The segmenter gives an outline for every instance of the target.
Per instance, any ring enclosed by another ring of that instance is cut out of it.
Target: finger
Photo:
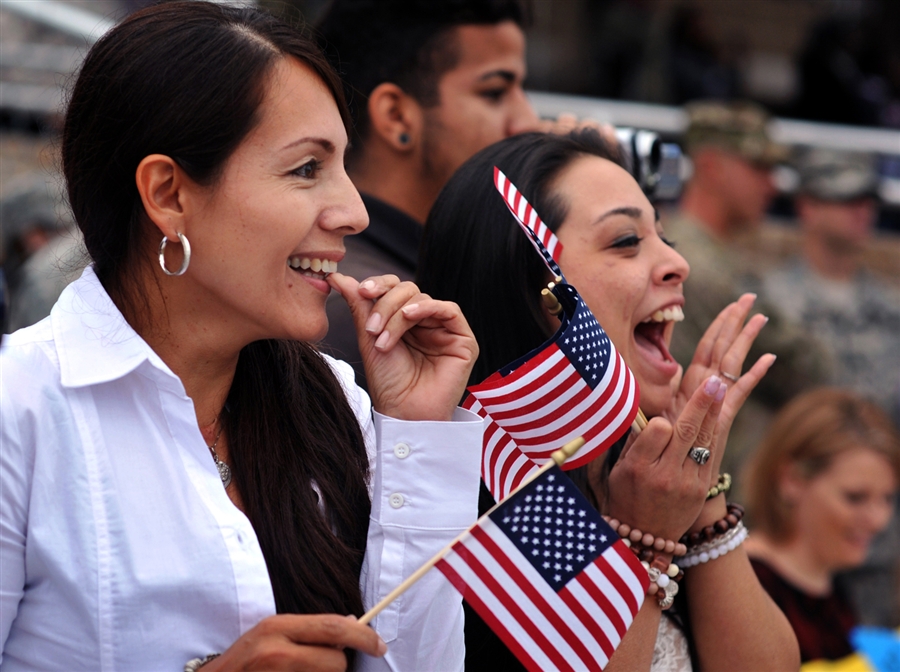
[[[647,462],[657,462],[672,439],[673,429],[671,423],[661,417],[655,417],[650,419],[647,425],[634,440],[630,446],[626,443],[628,459],[640,459]],[[617,463],[621,463],[626,457],[626,450],[623,450]]]
[[[383,350],[381,346],[389,336],[385,336],[385,332],[389,332],[389,325],[394,321],[396,329],[396,319],[404,317],[399,312],[402,307],[416,299],[425,297],[413,282],[400,282],[385,293],[380,294],[369,312],[364,327],[367,334],[376,338],[376,347]],[[373,293],[381,290],[384,286],[379,286],[378,289],[371,289]]]
[[[332,614],[303,615],[283,614],[278,618],[282,633],[296,644],[323,645],[355,649],[372,656],[383,656],[388,647],[374,630],[366,625],[359,624],[356,619]]]
[[[724,323],[736,308],[736,303],[732,303],[727,306],[720,312],[704,333],[696,348],[692,363],[698,363],[704,366],[708,366],[712,358],[712,354],[715,342],[718,337]]]
[[[674,424],[672,440],[661,458],[683,464],[690,448],[698,445],[697,440],[707,415],[715,402],[717,394],[724,383],[716,376],[712,376],[695,390]]]
[[[711,359],[711,365],[715,368],[720,368],[722,359],[742,329],[756,298],[756,294],[744,294],[735,302],[736,308],[730,312],[729,316],[724,322],[721,330],[715,342]]]
[[[377,349],[384,351],[390,350],[411,329],[418,326],[425,328],[440,329],[449,338],[454,335],[472,336],[470,328],[457,304],[452,302],[435,300],[422,293],[412,299],[390,318],[376,344]]]
[[[731,385],[725,398],[714,436],[714,442],[719,451],[723,450],[732,423],[737,413],[750,394],[774,363],[776,359],[775,355],[770,353],[762,356],[735,384]]]
[[[710,456],[705,463],[699,465],[699,474],[701,478],[708,478],[713,467],[716,462],[716,452],[717,446],[715,440],[720,414],[728,388],[722,380],[715,393],[713,402],[703,420],[695,442],[695,446],[710,450]],[[697,462],[690,457],[690,450],[684,466],[697,466]]]
[[[767,322],[769,318],[761,314],[752,316],[720,361],[720,372],[728,373],[735,376],[740,377],[746,357],[756,338]]]

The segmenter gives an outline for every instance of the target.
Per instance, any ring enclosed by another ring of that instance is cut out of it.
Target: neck
[[[815,553],[812,547],[797,536],[785,542],[777,542],[760,532],[755,532],[751,538],[753,542],[747,547],[750,554],[766,561],[786,580],[810,595],[822,597],[829,595],[832,589],[833,572]]]
[[[356,158],[349,172],[351,179],[358,190],[375,197],[405,213],[423,225],[442,186],[432,179],[419,163],[416,154],[400,155],[386,148],[381,151],[376,147],[369,149]]]
[[[817,274],[830,279],[839,280],[849,280],[857,273],[860,263],[860,253],[853,245],[840,241],[830,241],[818,236],[806,235],[803,240],[803,250],[806,260]]]
[[[707,231],[716,238],[723,241],[730,240],[734,235],[734,228],[723,201],[703,185],[696,182],[690,182],[686,187],[680,203],[681,211],[702,223]]]
[[[213,426],[225,403],[233,380],[240,351],[246,343],[230,337],[234,330],[222,317],[221,311],[209,308],[213,303],[191,293],[192,283],[184,277],[166,277],[159,272],[158,285],[151,270],[145,268],[142,280],[135,281],[137,296],[146,297],[146,304],[137,304],[142,309],[139,315],[131,315],[123,301],[113,298],[131,325],[182,382],[187,395],[192,399],[199,428]]]

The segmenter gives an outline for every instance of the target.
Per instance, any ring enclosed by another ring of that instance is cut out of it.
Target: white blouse
[[[0,351],[0,658],[3,671],[50,669],[113,671],[181,670],[187,660],[227,649],[240,635],[276,610],[261,546],[247,517],[229,500],[196,422],[194,407],[179,378],[127,324],[90,268],[62,294],[48,319],[6,338]],[[366,608],[374,604],[471,523],[477,516],[482,420],[459,408],[453,422],[403,422],[373,413],[368,395],[355,386],[350,366],[329,359],[362,426],[370,457],[372,509],[361,586]],[[463,615],[460,596],[438,572],[429,572],[418,584],[378,616],[372,624],[389,646],[385,659],[360,657],[361,670],[447,670],[464,668]]]

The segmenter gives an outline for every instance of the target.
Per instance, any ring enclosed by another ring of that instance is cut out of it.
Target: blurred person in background
[[[86,255],[81,239],[60,198],[54,195],[54,186],[49,176],[43,173],[32,173],[17,179],[6,196],[0,202],[0,221],[3,225],[0,240],[0,257],[8,284],[7,303],[8,318],[3,324],[5,334],[33,324],[47,316],[64,288],[79,275],[86,262]]]
[[[524,11],[518,0],[427,0],[409,1],[337,0],[330,5],[320,22],[320,43],[344,80],[355,122],[355,136],[347,160],[349,175],[361,194],[370,218],[369,227],[359,235],[347,238],[342,273],[358,278],[389,273],[407,281],[414,277],[422,226],[440,189],[463,162],[485,147],[514,134],[536,129],[539,121],[522,88],[526,72],[525,60]],[[359,384],[366,386],[355,330],[347,304],[338,297],[329,298],[327,306],[330,328],[324,342],[327,350],[353,364]]]
[[[764,293],[791,319],[820,338],[831,351],[834,364],[833,382],[870,398],[892,413],[900,401],[897,378],[900,367],[900,291],[864,268],[862,254],[871,243],[878,206],[877,195],[878,179],[873,155],[809,148],[797,157],[801,185],[795,202],[802,236],[799,254],[765,276]],[[842,578],[863,622],[891,626],[900,624],[900,607],[896,591],[889,590],[900,553],[900,520],[895,518],[887,533],[879,537],[867,562]]]
[[[900,477],[900,438],[886,414],[876,405],[844,389],[822,388],[798,396],[780,412],[750,465],[748,483],[748,515],[752,517],[752,533],[745,545],[760,581],[791,622],[799,641],[803,661],[842,658],[853,652],[847,635],[858,620],[848,595],[835,583],[836,572],[863,564],[875,535],[885,528],[891,516]],[[894,557],[895,580],[889,591],[897,598],[896,572],[898,559]]]
[[[758,292],[761,284],[756,261],[740,244],[740,237],[753,234],[760,225],[775,191],[770,169],[787,155],[783,147],[775,144],[767,133],[768,114],[752,103],[697,102],[687,106],[689,125],[685,137],[685,149],[693,164],[693,174],[685,187],[679,210],[664,220],[667,236],[691,265],[691,277],[685,284],[685,319],[673,336],[671,353],[678,362],[687,367],[704,332],[721,310],[747,292]],[[754,309],[770,318],[749,354],[751,361],[769,351],[779,358],[747,403],[734,425],[724,470],[737,473],[747,454],[757,445],[775,409],[804,388],[824,382],[830,367],[825,349],[802,329],[786,320],[777,307],[759,298]]]

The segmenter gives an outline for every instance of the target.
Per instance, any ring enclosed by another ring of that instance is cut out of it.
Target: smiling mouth
[[[653,358],[665,362],[671,362],[675,361],[668,349],[665,339],[666,328],[669,323],[684,321],[684,314],[681,306],[673,306],[662,310],[658,310],[635,327],[634,332],[634,338],[639,347]]]
[[[326,259],[292,256],[287,261],[288,267],[302,275],[313,278],[321,279],[325,279],[329,274],[337,271],[338,262]]]

